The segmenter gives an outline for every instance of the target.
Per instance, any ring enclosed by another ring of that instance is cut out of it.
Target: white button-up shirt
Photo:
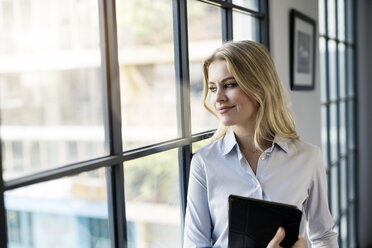
[[[191,164],[184,232],[184,248],[201,247],[219,247],[224,248],[228,246],[228,196],[232,194],[295,205],[303,212],[300,228],[300,235],[306,237],[311,247],[338,247],[337,240],[337,234],[331,230],[334,224],[328,208],[326,175],[320,149],[314,146],[298,140],[287,139],[276,136],[271,147],[264,151],[259,158],[255,175],[247,161],[240,151],[232,130],[230,129],[224,137],[205,146],[194,154]]]

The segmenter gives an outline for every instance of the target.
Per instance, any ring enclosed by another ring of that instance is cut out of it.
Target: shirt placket
[[[258,199],[263,199],[263,192],[261,184],[258,177],[255,175],[249,164],[245,158],[243,157],[245,156],[239,156],[240,163],[242,167],[245,171],[247,175],[247,177],[254,190],[253,191],[250,195],[250,197]],[[263,163],[266,162],[263,158],[261,162],[261,156],[259,160],[257,166],[264,166]]]
[[[254,178],[255,180],[257,191],[257,198],[260,199],[264,199],[264,193],[261,182],[262,182],[262,172],[263,174],[267,166],[271,153],[270,153],[266,151],[262,153],[258,160],[256,174]]]

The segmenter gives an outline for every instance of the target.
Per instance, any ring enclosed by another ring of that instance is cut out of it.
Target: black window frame
[[[355,185],[357,181],[358,162],[357,153],[358,155],[357,139],[357,118],[356,114],[357,106],[357,97],[356,90],[357,86],[356,63],[356,13],[356,0],[343,0],[344,10],[344,23],[338,23],[338,17],[339,13],[338,0],[322,0],[318,2],[323,5],[324,13],[318,13],[324,16],[324,32],[319,32],[319,41],[324,40],[325,44],[325,56],[324,67],[319,69],[324,71],[325,79],[325,87],[321,88],[325,90],[325,99],[322,99],[321,106],[326,112],[325,118],[326,128],[325,138],[326,142],[324,150],[326,156],[328,188],[328,196],[331,210],[335,204],[337,211],[337,216],[333,216],[335,220],[335,226],[338,231],[338,242],[340,247],[358,247],[358,224],[357,216],[358,200],[356,197],[356,185],[353,186],[354,192],[350,193],[350,188],[351,184],[349,175],[346,175],[346,194],[343,195],[341,184],[342,176],[341,171],[342,163],[346,162],[346,173],[351,172],[348,170],[353,170],[354,175],[352,179]],[[329,45],[330,41],[335,44],[335,75],[336,89],[332,93],[336,98],[331,99],[330,73],[331,63],[329,56],[330,52]],[[341,43],[345,49],[345,88],[345,96],[341,96],[340,91],[340,55],[339,46]],[[332,157],[331,126],[331,115],[336,114],[337,157],[336,161],[332,161]],[[335,18],[335,30],[334,34],[329,34],[328,2],[333,1]],[[340,139],[341,135],[340,115],[345,114],[346,153],[342,155]],[[346,241],[342,240],[343,227],[342,218],[346,218]],[[341,40],[339,33],[339,25],[344,25],[344,36]],[[349,134],[350,123],[351,119],[353,123],[353,137]],[[346,208],[342,209],[341,198],[346,198]],[[354,50],[354,58],[349,58],[348,49]],[[336,192],[337,202],[332,201],[332,192]],[[332,185],[332,175],[337,179],[337,185]],[[348,72],[349,65],[353,72],[352,78],[349,77]],[[341,103],[345,106],[344,111],[346,112],[341,113]],[[348,95],[349,90],[352,90],[353,95]],[[348,110],[348,104],[352,104],[352,108]],[[354,241],[350,237],[352,232],[354,236]],[[332,105],[335,106],[335,112],[332,111]],[[352,147],[349,146],[350,142],[354,144]],[[331,174],[336,172],[336,176]],[[353,83],[348,82],[351,79]],[[351,89],[348,87],[352,85]]]

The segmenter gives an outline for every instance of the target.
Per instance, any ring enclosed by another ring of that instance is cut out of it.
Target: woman
[[[336,233],[332,231],[333,221],[329,211],[327,199],[327,183],[321,153],[319,148],[299,140],[292,116],[287,106],[285,95],[273,62],[267,50],[260,44],[250,41],[228,42],[216,50],[203,64],[204,84],[204,104],[208,111],[217,116],[220,122],[212,142],[195,153],[191,163],[184,234],[184,247],[228,247],[228,195],[233,194],[295,205],[303,212],[299,233],[306,238],[311,247],[338,247]],[[284,230],[280,228],[268,247],[278,247],[285,234]],[[305,247],[305,238],[300,237],[294,247]]]

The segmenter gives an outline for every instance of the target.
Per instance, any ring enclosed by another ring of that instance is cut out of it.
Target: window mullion
[[[100,30],[102,62],[103,76],[103,99],[105,135],[105,149],[109,149],[110,155],[116,155],[121,157],[120,161],[123,161],[123,149],[122,145],[120,91],[118,56],[117,33],[115,5],[115,0],[100,0]],[[121,162],[112,166],[106,168],[107,189],[108,199],[109,231],[111,247],[116,248],[127,247],[127,230],[125,210],[124,177],[123,166]]]
[[[337,132],[336,130],[337,140],[337,164],[336,162],[337,170],[337,199],[338,211],[339,215],[338,218],[339,226],[338,224],[339,232],[342,233],[343,231],[342,220],[344,216],[344,212],[342,208],[342,204],[341,200],[342,196],[341,187],[341,164],[342,162],[340,146],[341,146],[340,141],[340,106],[341,102],[340,97],[340,78],[339,71],[340,73],[339,62],[339,38],[338,15],[339,15],[338,10],[338,1],[334,0],[335,8],[334,10],[335,14],[335,28],[336,46],[335,53],[336,59],[335,63],[336,73],[336,79],[335,77],[336,83],[336,113],[337,115],[336,120],[336,124]],[[342,238],[340,234],[338,238],[339,244],[342,244]]]
[[[228,41],[233,40],[233,25],[232,8],[230,8],[224,7],[226,8],[221,8],[221,13],[222,19],[221,17],[222,25],[222,36],[223,42],[227,42]],[[230,3],[233,1],[231,0],[227,0],[228,3]]]
[[[191,139],[192,134],[191,127],[190,93],[189,67],[188,50],[187,0],[173,0],[173,24],[174,46],[176,81],[177,111],[178,135],[179,137]],[[178,153],[180,194],[181,218],[181,229],[183,230],[184,217],[186,209],[186,203],[189,172],[191,157],[191,144],[188,144],[179,148]]]
[[[7,224],[6,213],[4,197],[5,197],[5,188],[3,180],[3,173],[2,164],[2,149],[1,145],[2,143],[0,138],[0,248],[6,248],[7,246]]]
[[[354,223],[355,226],[353,226],[354,230],[354,234],[356,234],[355,241],[355,245],[358,246],[359,242],[358,234],[359,224],[359,215],[357,211],[359,204],[358,196],[356,197],[358,190],[358,184],[355,182],[359,182],[358,177],[359,160],[358,153],[359,155],[358,148],[358,128],[356,128],[358,125],[358,117],[356,113],[358,113],[357,89],[358,85],[357,83],[353,83],[352,87],[353,87],[354,96],[352,97],[352,101],[354,102],[353,106],[353,110],[352,114],[354,118],[353,125],[354,123],[354,131],[353,129],[354,137],[354,142],[355,146],[354,153],[354,165],[353,169],[354,173],[354,179],[353,179],[356,184],[354,190],[354,209],[353,213]],[[353,72],[353,79],[352,77],[353,82],[358,82],[358,75],[356,72],[358,58],[356,57],[358,53],[356,51],[357,47],[355,43],[356,32],[357,28],[356,17],[356,1],[352,0],[348,0],[352,3],[351,4],[352,11],[351,12],[352,18],[351,16],[352,26],[352,32],[351,34],[353,38],[351,44],[352,44],[351,48],[353,49],[354,54],[352,62]],[[347,35],[346,29],[345,32]]]
[[[264,14],[264,18],[259,20],[259,26],[258,30],[259,34],[259,41],[269,49],[270,49],[269,34],[269,23],[268,19],[269,11],[268,1],[266,0],[260,0],[259,3],[259,12]]]

